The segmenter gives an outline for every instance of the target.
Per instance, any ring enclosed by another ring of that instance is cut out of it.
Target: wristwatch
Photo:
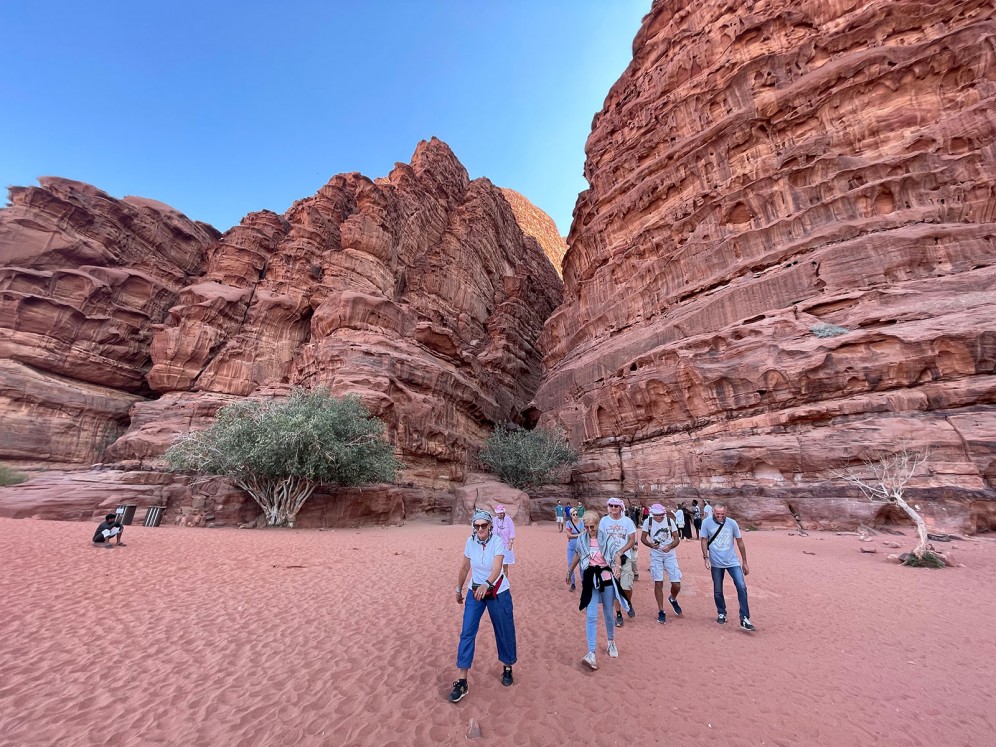
[[[488,587],[489,591],[494,589],[494,585],[490,580],[486,580],[485,584],[486,583]]]

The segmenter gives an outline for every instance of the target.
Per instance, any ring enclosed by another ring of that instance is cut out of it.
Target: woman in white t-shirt
[[[473,660],[480,621],[486,608],[493,624],[499,660],[503,663],[502,684],[510,687],[513,683],[512,667],[516,662],[516,641],[512,600],[507,579],[501,570],[506,551],[503,540],[493,531],[493,519],[487,511],[478,509],[473,513],[471,537],[466,541],[464,555],[459,568],[456,590],[457,604],[464,604],[463,587],[469,573],[471,577],[471,593],[467,595],[457,656],[458,678],[448,699],[455,704],[468,693],[467,675]]]

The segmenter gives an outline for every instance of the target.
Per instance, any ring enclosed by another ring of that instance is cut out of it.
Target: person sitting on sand
[[[581,662],[593,670],[597,669],[595,651],[597,639],[597,627],[598,609],[600,605],[608,641],[607,652],[610,658],[618,657],[618,650],[614,639],[613,604],[619,593],[617,582],[610,565],[613,557],[613,540],[611,535],[599,529],[599,515],[594,511],[587,511],[584,520],[585,533],[576,542],[575,555],[568,572],[572,574],[576,566],[581,565],[582,589],[578,610],[586,611],[586,634],[588,651]],[[622,603],[629,609],[624,598]]]
[[[508,573],[508,566],[515,563],[515,557],[513,547],[515,539],[515,528],[514,523],[511,518],[506,515],[506,510],[504,504],[495,504],[495,512],[494,529],[504,543],[506,552],[504,561],[503,572],[507,577]]]
[[[568,537],[567,550],[568,573],[567,580],[570,585],[570,591],[576,591],[575,577],[571,563],[574,557],[575,551],[575,546],[578,538],[582,533],[582,523],[579,517],[576,509],[572,507],[570,510],[566,529]]]
[[[116,537],[116,544],[120,546],[127,546],[122,541],[123,525],[117,521],[117,514],[111,513],[106,515],[104,520],[97,528],[92,539],[94,546],[109,549],[114,549],[110,539]]]
[[[714,596],[718,614],[717,623],[726,624],[727,610],[723,592],[724,573],[729,572],[737,591],[739,604],[740,627],[751,632],[755,630],[750,618],[745,577],[749,572],[745,545],[737,522],[727,517],[727,509],[723,504],[717,504],[714,508],[713,515],[704,520],[701,529],[700,541],[706,569],[711,571],[714,589]],[[738,559],[734,545],[734,539],[743,560]]]
[[[474,657],[477,633],[483,613],[487,608],[494,630],[499,660],[503,663],[502,684],[510,687],[513,683],[512,667],[516,662],[516,640],[512,600],[507,579],[501,571],[506,550],[502,539],[494,532],[492,516],[486,511],[478,509],[473,514],[472,523],[473,531],[465,546],[464,556],[459,569],[456,590],[457,604],[464,604],[463,587],[469,572],[471,576],[471,593],[467,595],[457,656],[457,667],[460,675],[449,696],[450,702],[459,702],[468,692],[467,676]]]
[[[665,507],[657,502],[650,507],[650,517],[642,525],[641,543],[651,548],[650,557],[650,569],[651,577],[654,582],[654,593],[659,609],[658,620],[659,624],[666,624],[666,615],[664,609],[663,583],[665,569],[670,582],[670,594],[668,600],[676,615],[681,616],[683,612],[677,601],[682,576],[674,550],[681,541],[675,523],[667,515]]]

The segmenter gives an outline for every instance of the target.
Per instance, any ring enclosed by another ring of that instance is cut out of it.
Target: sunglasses
[[[490,525],[486,523],[476,523],[472,525],[474,529],[478,530],[487,528]]]

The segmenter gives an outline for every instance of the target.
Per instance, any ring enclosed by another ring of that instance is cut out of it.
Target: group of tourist
[[[627,514],[623,499],[610,497],[605,517],[579,503],[567,508],[559,500],[555,509],[558,531],[568,535],[566,583],[574,593],[580,580],[579,610],[584,611],[587,651],[581,664],[595,671],[598,667],[596,658],[599,610],[605,627],[606,653],[611,659],[620,656],[614,633],[624,625],[623,612],[631,619],[636,614],[632,601],[633,582],[637,577],[638,543],[650,550],[650,568],[660,625],[667,622],[664,593],[665,573],[669,583],[667,602],[676,617],[684,614],[678,601],[682,576],[675,551],[682,539],[691,539],[692,528],[699,540],[704,564],[712,577],[718,624],[727,623],[727,608],[722,586],[728,572],[738,593],[740,628],[751,632],[755,630],[750,618],[745,577],[749,572],[745,545],[737,522],[728,517],[726,506],[706,503],[700,508],[696,499],[690,507],[679,503],[672,514],[660,503],[632,508]],[[448,700],[458,702],[468,694],[468,672],[472,664],[481,617],[487,609],[494,630],[499,659],[503,666],[502,685],[512,686],[517,653],[512,600],[508,580],[508,567],[514,564],[515,526],[502,504],[494,506],[494,515],[483,509],[475,510],[471,523],[473,532],[466,542],[455,589],[457,602],[465,606],[457,656],[458,676]],[[637,540],[637,520],[642,519],[639,541]],[[463,590],[469,575],[471,588]]]

